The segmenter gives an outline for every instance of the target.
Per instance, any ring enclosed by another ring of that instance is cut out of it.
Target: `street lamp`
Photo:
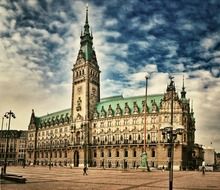
[[[174,143],[176,139],[178,134],[181,135],[183,133],[184,129],[184,127],[182,126],[177,126],[176,128],[172,128],[174,127],[170,125],[165,125],[167,126],[163,126],[159,129],[161,130],[163,135],[166,135],[167,139],[168,144],[169,142],[168,152],[170,153],[169,166],[168,164],[169,168],[169,190],[172,190],[173,188],[173,165],[174,149]]]
[[[182,134],[184,130],[184,127],[180,125],[175,127],[174,129],[173,122],[173,94],[175,90],[175,87],[173,79],[175,77],[169,76],[170,81],[169,90],[170,92],[171,90],[171,98],[170,96],[171,104],[171,119],[170,123],[165,124],[159,129],[161,130],[163,135],[166,135],[168,143],[169,143],[168,151],[170,155],[169,163],[169,190],[172,190],[173,188],[173,166],[174,148],[174,143],[176,139],[178,134]]]
[[[4,116],[5,118],[9,119],[8,127],[8,131],[6,133],[6,149],[5,158],[3,170],[3,174],[6,174],[7,162],[8,153],[9,139],[9,135],[10,127],[11,117],[15,118],[14,119],[16,118],[14,113],[10,110],[10,111],[5,113]]]

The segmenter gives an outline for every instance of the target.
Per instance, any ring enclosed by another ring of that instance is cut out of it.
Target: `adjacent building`
[[[174,168],[179,169],[185,169],[193,166],[193,161],[195,122],[193,111],[190,107],[190,100],[186,98],[186,93],[184,83],[182,85],[182,90],[179,94],[176,90],[174,81],[170,80],[169,84],[165,87],[161,87],[161,92],[166,92],[159,94],[128,97],[118,96],[103,98],[100,97],[100,71],[93,45],[93,39],[88,21],[88,10],[87,8],[84,29],[80,37],[80,48],[72,70],[73,74],[72,91],[72,103],[71,108],[38,117],[33,110],[28,128],[27,159],[29,164],[46,165],[51,164],[59,166],[71,165],[78,167],[85,165],[92,167],[125,168],[132,168],[140,166],[140,156],[144,149],[144,139],[146,139],[146,148],[149,166],[158,168],[167,167],[170,155],[168,148],[168,142],[165,135],[160,130],[162,126],[170,123],[171,119],[171,103],[173,103],[173,126],[184,126],[184,131],[181,135],[177,135],[174,145]]]
[[[25,164],[25,157],[26,145],[27,135],[27,131],[9,130],[1,130],[0,133],[0,165],[4,165],[6,156],[6,151],[7,153],[7,161],[8,165],[21,165]],[[7,145],[8,143],[8,147]]]

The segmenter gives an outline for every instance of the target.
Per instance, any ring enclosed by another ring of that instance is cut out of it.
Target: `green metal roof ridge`
[[[38,117],[36,117],[40,119],[40,120],[49,118],[55,116],[59,115],[63,113],[70,112],[71,110],[71,108],[66,108],[68,109],[65,109],[58,111],[50,113],[49,114]]]
[[[110,100],[111,99],[112,101],[112,99],[116,100],[117,99],[123,99],[124,98],[123,95],[115,95],[117,96],[112,96],[101,98],[100,102],[104,102]]]
[[[125,95],[125,97],[122,95],[118,95],[116,96],[101,98],[100,102],[97,102],[99,103],[97,104],[102,103],[109,101],[124,100],[134,99],[141,98],[145,97],[145,95],[133,96],[128,96],[126,97]],[[163,96],[165,94],[151,94],[146,96],[150,98],[151,97]]]

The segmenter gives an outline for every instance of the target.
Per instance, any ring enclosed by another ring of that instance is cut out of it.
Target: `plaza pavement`
[[[7,167],[7,173],[10,173],[22,175],[27,178],[26,184],[6,183],[0,184],[0,190],[79,190],[77,189],[84,190],[88,189],[93,190],[159,190],[168,189],[168,178],[169,174],[168,171],[163,172],[159,171],[144,172],[140,170],[126,170],[128,171],[109,169],[99,169],[89,168],[87,177],[82,175],[82,168],[69,168],[59,167],[55,168],[54,166],[50,171],[48,167],[28,167],[24,168],[17,166],[19,167]],[[173,189],[184,190],[220,190],[220,172],[208,172],[203,176],[201,172],[195,171],[174,171],[174,185]]]

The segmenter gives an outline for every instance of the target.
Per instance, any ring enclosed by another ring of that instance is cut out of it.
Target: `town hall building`
[[[183,83],[182,90],[179,94],[176,90],[174,81],[171,79],[168,85],[162,91],[166,89],[166,93],[130,97],[116,96],[105,98],[100,98],[100,70],[93,45],[93,37],[91,33],[88,18],[88,9],[87,7],[84,29],[80,37],[80,48],[72,70],[72,104],[70,108],[42,116],[38,116],[33,109],[28,130],[26,164],[81,167],[86,165],[90,167],[117,168],[135,168],[140,166],[142,152],[146,150],[148,166],[158,168],[167,167],[171,156],[169,151],[167,137],[161,129],[165,124],[170,123],[172,116],[173,127],[181,125],[184,129],[182,133],[178,134],[174,142],[174,156],[173,167],[179,169],[185,169],[191,167],[193,164],[192,154],[194,145],[195,121],[193,111],[190,107],[190,100],[186,98],[186,91]]]

